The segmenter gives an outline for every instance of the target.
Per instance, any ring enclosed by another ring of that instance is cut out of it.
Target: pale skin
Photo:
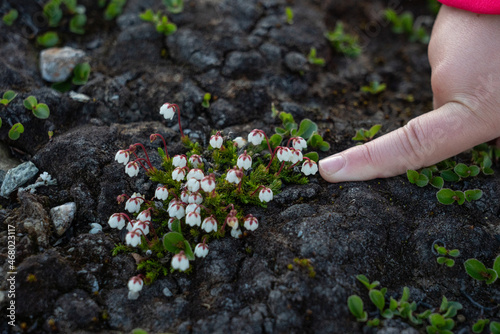
[[[329,182],[360,181],[394,176],[405,173],[409,169],[417,169],[431,165],[467,150],[476,145],[496,139],[500,134],[500,15],[482,15],[442,5],[434,25],[428,50],[429,59],[432,71],[431,80],[433,95],[434,110],[412,120],[403,127],[378,138],[366,144],[354,147],[321,160],[319,164],[319,170],[322,177]]]

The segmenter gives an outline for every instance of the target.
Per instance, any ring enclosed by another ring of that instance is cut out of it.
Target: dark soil
[[[382,123],[382,134],[396,129],[414,117],[433,109],[427,45],[409,42],[407,36],[394,34],[382,15],[384,9],[394,4],[381,1],[233,0],[186,0],[184,12],[169,17],[179,30],[166,38],[137,16],[147,8],[163,9],[160,0],[128,0],[121,16],[108,22],[94,0],[77,1],[88,9],[87,32],[81,36],[69,33],[65,27],[56,29],[62,37],[62,45],[85,50],[93,68],[88,84],[73,89],[92,98],[87,104],[73,100],[68,93],[57,93],[41,76],[38,63],[41,49],[33,37],[50,29],[39,19],[44,1],[4,0],[0,12],[16,7],[20,15],[13,27],[0,26],[0,93],[12,88],[20,95],[6,108],[0,105],[0,142],[17,161],[31,161],[59,181],[57,186],[39,187],[35,194],[12,193],[9,198],[0,198],[0,241],[1,310],[7,309],[8,225],[16,226],[16,328],[1,321],[0,332],[53,333],[122,333],[140,327],[152,333],[425,333],[425,326],[413,326],[402,320],[387,320],[376,330],[356,321],[347,308],[347,296],[360,294],[372,317],[377,315],[365,289],[354,277],[360,273],[388,288],[388,296],[399,298],[405,285],[422,312],[427,304],[438,308],[443,296],[463,304],[455,332],[469,334],[471,325],[481,316],[481,310],[466,297],[464,292],[488,308],[500,303],[499,285],[487,286],[468,277],[462,263],[473,256],[491,266],[500,249],[500,179],[496,176],[481,176],[452,187],[459,189],[481,188],[485,193],[478,202],[447,206],[439,204],[431,187],[419,188],[409,183],[405,176],[355,183],[329,184],[315,174],[308,185],[285,185],[267,209],[248,208],[259,220],[260,228],[238,240],[230,237],[212,241],[207,258],[193,262],[194,269],[191,275],[175,272],[144,288],[138,300],[127,300],[127,279],[137,274],[135,260],[129,255],[112,256],[111,251],[124,238],[106,224],[109,216],[124,209],[115,203],[117,194],[139,192],[152,198],[156,186],[142,173],[130,179],[113,159],[116,151],[140,141],[153,152],[158,144],[148,142],[152,132],[164,134],[171,155],[183,152],[177,124],[160,116],[158,107],[167,101],[180,104],[184,131],[205,146],[213,128],[245,137],[255,127],[271,133],[280,121],[271,117],[271,104],[295,117],[314,119],[331,148],[322,158],[355,145],[351,139],[359,128]],[[360,36],[362,55],[351,59],[335,51],[323,36],[341,20],[347,32]],[[50,222],[49,209],[73,201],[77,207],[76,218],[60,238]],[[437,238],[462,252],[453,269],[438,265],[431,246]],[[51,114],[47,120],[36,119],[21,103],[30,94],[50,106]],[[397,5],[398,11],[410,11],[425,21],[434,20],[426,1],[412,1]],[[360,92],[360,87],[376,80],[387,84],[387,89],[378,96]],[[303,61],[313,46],[326,61],[324,68]],[[26,131],[17,142],[7,138],[11,123],[22,122]],[[309,277],[307,269],[296,265],[289,270],[295,258],[309,259],[317,275]],[[200,106],[205,92],[214,96],[209,110]],[[285,6],[293,7],[294,24],[286,24]],[[89,234],[90,223],[101,223],[104,233]],[[498,311],[485,311],[484,317],[498,320]],[[46,134],[50,130],[55,132],[51,142]],[[160,158],[155,155],[153,164],[160,165]],[[35,235],[31,226],[42,226]],[[465,161],[471,156],[466,154],[458,158]]]

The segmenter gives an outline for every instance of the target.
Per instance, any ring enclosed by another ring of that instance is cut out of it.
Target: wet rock
[[[97,304],[85,291],[78,289],[72,292],[67,293],[58,298],[55,304],[54,314],[58,323],[58,327],[64,332],[69,333],[74,331],[77,329],[82,329],[91,327],[93,323],[96,323],[101,312],[101,308]]]
[[[12,158],[8,147],[5,143],[0,142],[0,171],[3,171],[5,176],[5,173],[9,170],[19,165],[20,164],[19,160]],[[1,185],[1,180],[0,183]]]
[[[300,53],[296,52],[289,52],[285,57],[285,63],[286,65],[291,71],[296,72],[302,72],[306,71],[308,67],[308,63],[306,57]]]
[[[63,235],[70,225],[74,218],[76,213],[76,203],[70,202],[60,206],[52,208],[50,211],[51,218],[57,233],[60,237]]]
[[[222,74],[226,76],[233,77],[239,77],[244,75],[251,77],[257,77],[264,69],[265,63],[264,59],[258,51],[252,50],[253,51],[245,52],[235,51],[230,53],[227,57],[224,66],[222,70]]]
[[[5,221],[6,224],[16,226],[16,231],[29,234],[37,243],[39,247],[45,248],[49,245],[50,227],[50,220],[47,212],[39,201],[39,196],[23,191],[19,191],[18,196],[21,206],[13,211]]]
[[[42,254],[32,256],[25,259],[17,268],[16,283],[16,300],[24,301],[16,304],[18,320],[29,320],[42,314],[51,312],[56,301],[59,296],[72,290],[76,285],[75,272],[63,258],[54,250],[50,250]]]
[[[4,180],[0,189],[0,195],[6,198],[16,189],[24,184],[38,173],[38,168],[31,162],[25,162],[14,168],[11,168],[7,173],[4,178]]]
[[[50,48],[42,51],[40,55],[40,68],[43,79],[50,82],[60,82],[64,81],[70,77],[75,66],[84,61],[86,55],[84,51],[67,47],[61,48]]]

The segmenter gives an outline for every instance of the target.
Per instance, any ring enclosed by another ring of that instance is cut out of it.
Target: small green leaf
[[[0,116],[0,129],[2,125],[2,120]]]
[[[495,270],[500,276],[500,255],[498,256],[497,256],[494,262],[493,266],[493,270]]]
[[[43,103],[39,103],[33,111],[34,116],[40,119],[47,119],[50,115],[50,111],[47,105]]]
[[[418,315],[417,317],[420,319],[427,319],[432,313],[432,311],[431,310],[427,310],[419,314]]]
[[[356,135],[351,139],[357,141],[362,141],[362,140],[366,141],[367,139],[367,137],[365,135],[365,130],[363,129],[359,129],[358,131],[357,129]]]
[[[37,104],[37,99],[33,96],[28,96],[23,102],[24,105],[26,109],[32,110],[35,109],[38,103]]]
[[[369,295],[370,299],[375,306],[382,312],[384,308],[385,303],[385,299],[384,296],[381,291],[375,289],[371,289],[373,290],[370,290]]]
[[[280,111],[279,116],[281,120],[284,125],[288,123],[295,123],[294,119],[291,113],[281,112]]]
[[[441,312],[445,312],[448,308],[448,301],[446,297],[444,296],[443,295],[442,300],[439,311]]]
[[[436,195],[439,202],[446,205],[452,204],[455,200],[454,198],[455,194],[455,191],[452,190],[447,188],[442,188],[444,189],[439,190]]]
[[[9,131],[8,135],[11,140],[17,140],[24,131],[24,126],[20,123],[15,123]]]
[[[441,189],[444,185],[444,181],[442,177],[437,176],[432,178],[429,183],[434,187],[438,189]]]
[[[318,149],[324,152],[328,151],[330,148],[330,144],[328,142],[322,141],[319,145]]]
[[[393,311],[395,311],[396,310],[398,306],[398,302],[393,298],[391,296],[390,300],[389,309]]]
[[[353,295],[348,298],[348,307],[351,313],[356,317],[357,321],[363,322],[367,320],[367,314],[363,309],[363,302],[360,297],[356,295]]]
[[[490,324],[490,328],[491,334],[500,334],[500,323],[498,322],[492,321]]]
[[[166,158],[166,155],[162,148],[161,149],[159,146],[157,150],[159,155],[162,159],[162,160]]]
[[[4,15],[2,19],[3,23],[7,25],[7,26],[11,26],[15,21],[18,17],[18,11],[15,9],[10,9],[10,11],[5,14]]]
[[[72,83],[75,85],[83,85],[87,83],[90,74],[91,68],[88,62],[84,62],[76,65],[73,71],[74,77],[73,75]]]
[[[319,160],[319,156],[317,152],[310,152],[302,156],[307,157],[312,160],[316,162],[320,161]]]
[[[8,101],[7,102],[7,103],[11,102],[18,94],[11,90],[7,90],[3,95],[3,99]]]
[[[383,311],[381,315],[383,315],[381,316],[387,319],[390,319],[394,317],[394,312],[392,310],[388,309],[387,309]]]
[[[273,149],[280,145],[283,139],[283,137],[281,135],[277,134],[273,134],[269,139],[270,144],[272,149]]]
[[[288,133],[289,132],[285,129],[280,127],[276,127],[275,130],[276,134],[283,135],[281,136],[286,136]]]
[[[150,9],[147,9],[146,11],[140,14],[139,15],[140,18],[145,21],[149,22],[153,22],[155,17],[155,16],[154,12]]]
[[[419,174],[419,176],[415,183],[418,187],[425,187],[429,182],[429,180],[427,176],[423,174]]]
[[[479,167],[475,165],[471,165],[470,167],[469,165],[470,175],[472,177],[473,177],[477,176],[480,172],[481,171]]]
[[[176,232],[180,234],[182,233],[181,230],[181,224],[179,219],[175,219],[172,223],[171,227],[172,231],[172,232]]]
[[[460,251],[458,249],[454,249],[452,250],[451,250],[447,253],[451,256],[454,257],[458,257],[460,255]]]
[[[370,289],[370,282],[368,278],[364,275],[360,274],[361,275],[357,275],[356,278],[357,279],[368,289]]]
[[[441,314],[435,313],[434,313],[429,316],[429,322],[430,322],[432,326],[440,328],[441,327],[445,326],[446,323],[444,318]]]
[[[84,27],[87,21],[87,18],[85,14],[78,14],[74,16],[73,16],[70,22],[69,28],[72,33],[83,35],[85,32]]]
[[[460,178],[456,173],[451,170],[445,170],[440,173],[440,174],[444,181],[451,182],[457,182],[461,179]]]
[[[426,176],[429,180],[432,179],[433,174],[430,168],[423,168],[420,173]]]
[[[176,232],[170,232],[166,234],[165,234],[163,238],[163,243],[166,250],[175,254],[181,251],[185,247],[184,243],[185,239],[180,233]]]
[[[402,296],[400,300],[400,303],[407,302],[409,300],[410,292],[409,288],[408,287],[404,287],[403,290]]]
[[[71,82],[71,78],[69,78],[69,79],[63,82],[53,83],[51,86],[51,88],[56,90],[60,92],[66,92],[71,90],[72,86]]]
[[[148,334],[148,332],[142,329],[138,328],[132,330],[132,334]]]
[[[52,47],[58,44],[59,40],[58,33],[49,31],[37,37],[37,42],[42,46],[47,48]]]
[[[466,272],[473,278],[477,280],[485,280],[491,278],[487,271],[487,269],[484,264],[480,261],[472,258],[473,259],[468,259],[464,264]]]
[[[446,320],[445,318],[445,323],[443,327],[442,325],[442,332],[445,332],[451,330],[455,325],[455,323],[453,319],[447,318]]]
[[[382,126],[383,125],[377,124],[373,126],[368,130],[368,132],[367,136],[371,139],[378,133]]]
[[[488,285],[493,283],[497,280],[498,276],[497,272],[495,270],[491,269],[487,269],[486,271],[489,276],[490,277],[486,279],[486,284],[488,284]]]
[[[460,163],[456,165],[454,169],[454,172],[461,177],[466,178],[470,176],[470,171],[466,164]]]
[[[489,322],[489,319],[479,319],[472,327],[473,334],[474,333],[482,333],[485,327]]]
[[[307,140],[318,130],[318,128],[317,124],[309,119],[303,119],[300,124],[297,133],[293,136],[297,137],[301,137]]]
[[[460,206],[461,205],[465,202],[465,194],[461,191],[455,191],[454,194],[454,198]]]
[[[417,171],[413,170],[407,170],[407,177],[410,183],[415,184],[417,181],[420,175]]]
[[[375,319],[370,320],[367,322],[367,326],[370,327],[378,327],[380,324],[380,320],[379,318],[375,318]]]
[[[465,198],[468,202],[469,202],[480,199],[481,198],[483,194],[482,190],[478,189],[474,189],[472,190],[467,190],[464,192]]]
[[[443,264],[446,262],[447,258],[445,257],[438,257],[437,259],[437,263],[442,265]]]
[[[441,246],[437,246],[436,248],[435,246],[436,251],[440,254],[443,255],[447,255],[448,253],[447,249],[446,248]]]
[[[187,240],[184,240],[184,244],[185,246],[184,250],[185,254],[187,257],[189,261],[194,261],[195,259],[194,253],[193,252],[191,246]]]

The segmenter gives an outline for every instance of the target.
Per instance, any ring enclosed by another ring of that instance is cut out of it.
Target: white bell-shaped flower
[[[194,168],[190,170],[186,177],[189,181],[189,179],[193,178],[199,181],[203,179],[204,175],[202,170],[200,169]]]
[[[175,155],[172,160],[172,165],[175,167],[185,167],[187,164],[187,159],[185,155]]]
[[[292,138],[292,146],[297,150],[302,151],[302,150],[307,148],[307,143],[305,139],[301,137],[296,137]]]
[[[257,218],[250,214],[244,218],[244,225],[245,229],[252,231],[253,231],[258,228],[258,222]]]
[[[137,247],[140,243],[141,245],[141,232],[131,231],[132,232],[128,232],[125,239],[127,245],[134,247]]]
[[[171,206],[168,210],[169,216],[172,217],[179,219],[183,218],[185,214],[185,210],[183,205],[179,202],[177,202]]]
[[[303,155],[301,151],[297,149],[293,148],[291,148],[290,151],[291,152],[290,161],[294,164],[298,163],[298,162],[303,160]]]
[[[311,160],[308,160],[303,163],[301,171],[307,176],[308,175],[313,175],[317,173],[318,169],[317,163],[315,161]]]
[[[176,181],[180,181],[184,180],[185,176],[186,176],[186,172],[184,168],[182,167],[176,167],[172,172],[172,179]]]
[[[248,142],[252,143],[254,145],[260,145],[264,139],[265,138],[263,130],[255,129],[251,131],[248,136]]]
[[[200,214],[201,211],[200,206],[200,205],[193,203],[187,205],[185,211],[186,209],[186,214],[194,211]]]
[[[133,292],[140,292],[142,289],[144,284],[142,278],[138,276],[133,276],[135,277],[130,278],[127,285],[129,290]]]
[[[261,202],[268,202],[272,200],[273,198],[273,193],[271,189],[267,187],[263,187],[260,191],[259,194],[259,198]]]
[[[204,243],[200,243],[196,245],[194,252],[197,257],[202,258],[206,257],[207,256],[209,251],[208,246]]]
[[[203,201],[203,196],[198,192],[194,192],[196,193],[191,193],[188,198],[188,203],[191,204],[201,204]]]
[[[122,163],[126,165],[129,161],[130,153],[126,150],[120,150],[116,153],[115,158],[115,159],[118,163]]]
[[[203,162],[201,156],[200,156],[196,154],[192,154],[189,159],[189,161],[191,164],[193,168],[198,168]]]
[[[189,261],[183,251],[181,251],[181,252],[173,256],[171,263],[172,267],[172,268],[177,269],[181,271],[186,271],[189,267]]]
[[[276,154],[278,159],[282,162],[285,162],[290,161],[291,155],[289,148],[280,146],[279,148],[278,146],[277,152]]]
[[[162,185],[158,186],[155,192],[155,198],[157,198],[159,200],[167,200],[169,195],[168,190],[166,186],[160,186]]]
[[[242,234],[241,229],[237,228],[233,228],[235,229],[231,229],[231,236],[238,239],[239,238],[240,238]]]
[[[206,192],[211,192],[215,189],[216,185],[214,178],[212,175],[208,175],[203,178],[200,183],[202,189]]]
[[[202,224],[201,227],[204,231],[208,233],[215,232],[217,231],[217,222],[213,216],[211,216],[204,219]]]
[[[247,170],[252,167],[252,158],[246,151],[238,157],[237,162],[237,166],[242,169]]]
[[[108,221],[109,226],[112,228],[116,228],[120,230],[125,226],[126,220],[124,216],[120,213],[113,213],[115,214],[111,215]]]
[[[160,114],[164,116],[164,118],[170,120],[174,117],[176,110],[174,105],[169,103],[166,103],[162,105],[160,109]]]
[[[187,181],[186,186],[190,192],[197,192],[200,188],[200,181],[194,178],[192,178]]]
[[[217,132],[217,134],[211,136],[210,141],[210,146],[212,146],[214,148],[219,149],[222,147],[223,143],[223,139],[219,132]]]
[[[193,211],[186,214],[186,224],[193,227],[196,226],[200,226],[201,224],[201,218],[200,214],[195,211]]]
[[[233,139],[234,144],[239,148],[243,147],[244,146],[248,143],[247,142],[244,138],[240,137],[237,137]]]
[[[189,203],[189,191],[185,190],[184,189],[181,193],[181,194],[180,198],[183,203]]]
[[[147,209],[149,210],[144,210],[140,212],[138,216],[137,215],[136,220],[145,221],[151,221],[152,219],[151,210]]]
[[[126,164],[125,171],[130,177],[134,177],[138,175],[139,171],[139,165],[137,162],[133,161]]]
[[[243,174],[240,169],[234,168],[232,169],[231,169],[227,172],[226,179],[229,183],[239,184],[240,183],[243,176]]]

